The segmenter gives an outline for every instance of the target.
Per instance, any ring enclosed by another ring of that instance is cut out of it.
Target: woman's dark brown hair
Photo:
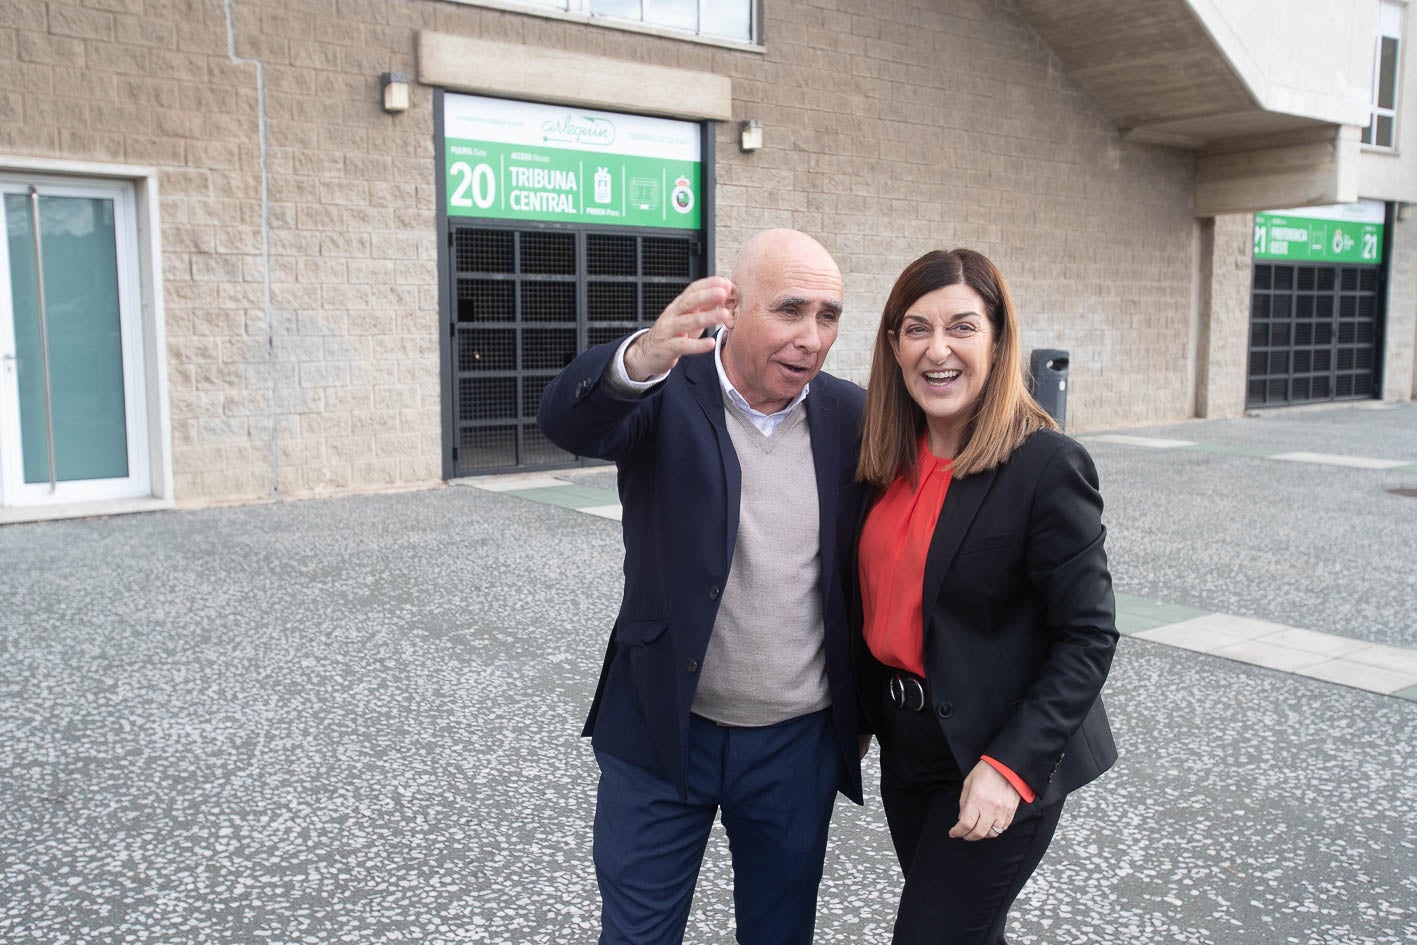
[[[917,441],[927,422],[924,413],[910,396],[890,342],[908,311],[926,293],[961,283],[974,290],[984,302],[993,340],[990,370],[983,389],[966,424],[959,453],[954,457],[952,475],[957,478],[1000,466],[1034,431],[1059,427],[1028,393],[1021,359],[1016,310],[1002,274],[988,258],[970,249],[929,252],[906,267],[889,293],[879,326],[867,392],[862,448],[856,477],[884,489],[901,474],[916,480]]]

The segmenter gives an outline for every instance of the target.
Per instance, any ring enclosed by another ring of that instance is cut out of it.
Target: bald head
[[[818,241],[800,231],[784,228],[777,228],[758,232],[742,246],[734,262],[732,277],[741,301],[745,296],[758,301],[761,293],[773,294],[775,286],[801,277],[816,283],[834,283],[837,287],[836,301],[840,309],[841,293],[841,278],[839,269],[829,253]]]
[[[730,302],[729,332],[722,349],[723,365],[730,382],[752,407],[766,413],[776,412],[791,402],[818,372],[836,336],[842,308],[842,276],[827,249],[806,234],[790,229],[771,229],[752,236],[740,250],[733,269],[733,292]]]

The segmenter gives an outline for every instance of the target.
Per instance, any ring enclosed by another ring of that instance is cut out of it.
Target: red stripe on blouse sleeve
[[[987,763],[1005,777],[1020,795],[1024,803],[1032,803],[1036,796],[1033,790],[1014,772],[1004,764],[989,756],[982,756],[981,760]]]

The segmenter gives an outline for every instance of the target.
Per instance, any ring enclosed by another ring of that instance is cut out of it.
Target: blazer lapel
[[[971,526],[996,477],[996,468],[960,479],[954,479],[950,482],[927,554],[923,584],[922,605],[928,628],[929,615],[940,593],[944,578],[965,535]]]
[[[841,487],[839,467],[842,438],[837,426],[836,396],[820,382],[807,396],[805,402],[819,503],[819,552],[822,594],[824,598],[834,579],[835,547],[839,498],[838,493]]]
[[[741,494],[741,470],[726,423],[723,393],[713,355],[709,354],[686,358],[685,376],[691,396],[703,412],[714,434],[724,474],[726,507],[724,511],[726,545],[725,560],[731,566],[733,548],[735,547]]]

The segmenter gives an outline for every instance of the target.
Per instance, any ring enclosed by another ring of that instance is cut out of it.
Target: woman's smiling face
[[[928,292],[907,308],[898,329],[890,336],[891,344],[909,394],[925,413],[931,452],[940,457],[953,457],[960,447],[964,428],[974,413],[988,378],[993,354],[992,329],[982,297],[966,284],[956,284]]]

